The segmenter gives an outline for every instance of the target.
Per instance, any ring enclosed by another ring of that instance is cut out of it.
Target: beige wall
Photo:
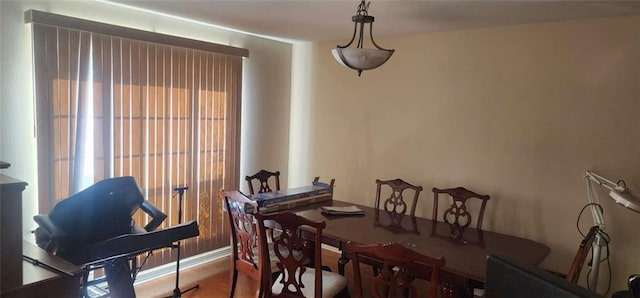
[[[316,175],[337,178],[335,199],[370,205],[374,202],[375,178],[389,179],[398,177],[426,187],[419,206],[419,214],[430,218],[432,198],[431,188],[464,186],[477,192],[492,195],[485,216],[485,229],[529,238],[545,243],[553,250],[542,266],[562,271],[567,270],[581,238],[576,229],[577,215],[586,202],[586,187],[582,174],[589,169],[616,180],[622,178],[640,193],[640,17],[624,17],[436,33],[376,40],[381,46],[397,50],[392,58],[379,69],[363,72],[362,76],[337,64],[330,54],[330,49],[343,41],[315,44],[309,114],[309,165],[307,170],[289,174],[309,178]],[[614,289],[623,289],[627,275],[640,272],[640,239],[637,226],[640,222],[640,215],[615,204],[604,191],[599,193],[605,212],[607,231],[613,240],[611,244]],[[590,214],[586,212],[579,225],[586,231],[592,222]],[[606,282],[606,265],[599,281]]]
[[[207,41],[249,49],[250,57],[243,62],[244,83],[243,88],[242,142],[241,173],[242,177],[263,168],[287,169],[288,165],[289,107],[291,88],[291,45],[186,21],[92,1],[0,1],[0,60],[2,64],[0,68],[0,159],[11,163],[12,167],[1,172],[30,183],[24,193],[23,231],[25,239],[33,241],[33,235],[28,232],[36,226],[31,217],[37,213],[37,185],[36,140],[34,133],[34,113],[30,26],[23,23],[24,10],[34,9],[134,28]],[[283,170],[283,181],[286,186],[287,173]],[[245,183],[241,183],[241,189],[247,189]]]
[[[398,50],[389,62],[377,70],[365,71],[361,78],[332,60],[329,50],[344,40],[312,45],[298,45],[293,66],[291,45],[89,1],[0,1],[0,159],[12,162],[12,167],[1,172],[27,181],[29,185],[25,193],[24,231],[34,228],[31,216],[37,212],[36,140],[33,131],[32,76],[30,30],[22,21],[22,12],[31,8],[148,30],[248,48],[252,56],[244,64],[245,82],[243,90],[242,176],[263,168],[283,169],[283,183],[302,184],[317,175],[337,179],[336,198],[369,205],[373,202],[376,178],[400,178],[426,187],[419,209],[420,215],[430,217],[431,187],[463,186],[492,196],[485,220],[486,229],[527,237],[550,245],[552,252],[542,265],[565,272],[579,241],[574,222],[586,200],[583,172],[589,168],[612,179],[624,178],[630,187],[640,189],[640,18],[634,17],[578,21],[429,34],[377,40],[380,44]],[[608,232],[612,238],[613,289],[622,289],[627,275],[640,272],[640,260],[634,256],[640,250],[640,241],[635,224],[640,223],[640,216],[616,205],[601,192]],[[580,225],[587,230],[592,218],[586,214]]]

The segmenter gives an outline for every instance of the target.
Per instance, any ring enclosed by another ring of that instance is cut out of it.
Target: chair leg
[[[261,280],[257,280],[258,288],[256,291],[256,297],[261,298],[266,297],[268,293],[269,295],[271,292],[271,288],[273,285],[269,283],[267,283]],[[281,273],[279,272],[272,272],[271,275],[271,282],[273,282],[279,277]]]
[[[230,283],[229,294],[229,298],[233,298],[234,297],[237,280],[238,274],[237,270],[233,269],[230,272]]]
[[[380,271],[378,267],[376,265],[372,265],[373,277],[374,275],[374,277],[379,275]]]
[[[339,292],[338,293],[334,298],[351,298],[351,294],[350,296],[348,287],[345,287]]]

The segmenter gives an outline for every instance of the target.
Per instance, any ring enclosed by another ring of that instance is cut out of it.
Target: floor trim
[[[216,261],[224,258],[228,258],[230,254],[230,246],[224,247],[180,260],[180,271],[186,270],[193,267],[204,264],[204,263]],[[175,274],[176,261],[156,267],[142,271],[137,276],[134,285],[136,285],[151,281],[168,275]]]

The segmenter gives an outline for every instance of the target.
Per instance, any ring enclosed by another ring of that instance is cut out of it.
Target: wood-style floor
[[[181,272],[179,277],[180,289],[185,290],[197,284],[198,288],[182,294],[182,297],[189,298],[209,298],[228,297],[229,290],[230,276],[229,270],[230,266],[228,258],[217,261],[208,263]],[[175,285],[175,275],[171,275],[160,279],[138,285],[135,288],[137,297],[164,297],[172,295]],[[239,274],[235,297],[252,297],[256,291],[256,285],[253,281],[242,274]],[[338,254],[327,250],[323,250],[323,263],[332,268],[332,271],[337,272],[337,264]]]
[[[198,284],[199,288],[193,290],[182,294],[182,297],[189,298],[209,298],[228,297],[229,283],[230,278],[229,269],[229,262],[227,258],[182,271],[179,278],[180,285],[180,289],[184,290]],[[150,297],[166,297],[171,296],[175,287],[175,275],[170,275],[165,277],[138,285],[135,288],[137,297],[145,298]],[[235,297],[253,297],[256,290],[256,284],[244,275],[239,274]],[[338,272],[337,267],[338,253],[327,250],[323,250],[322,260],[324,265],[329,266],[333,272]],[[366,285],[372,275],[372,268],[362,264],[361,272],[364,284]],[[345,275],[348,279],[348,285],[351,293],[354,286],[353,284],[351,265],[347,264]],[[419,293],[427,290],[428,283],[421,281],[416,281],[415,284]]]
[[[183,291],[197,284],[198,288],[187,292],[181,295],[181,297],[190,298],[209,298],[228,297],[229,283],[229,263],[228,258],[212,262],[188,269],[180,272],[179,281],[179,288]],[[175,273],[171,275],[135,286],[136,296],[141,298],[154,297],[171,297],[175,288]],[[247,277],[239,273],[238,282],[236,289],[237,297],[252,297],[255,292],[256,288],[255,284]]]

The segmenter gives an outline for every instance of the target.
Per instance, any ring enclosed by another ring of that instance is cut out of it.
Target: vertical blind
[[[198,220],[200,236],[183,241],[181,256],[189,256],[228,245],[228,233],[218,193],[222,189],[238,189],[240,100],[242,76],[242,57],[52,26],[33,23],[37,119],[40,213],[48,213],[54,204],[102,179],[120,176],[133,176],[149,201],[168,215],[161,229],[178,224],[178,197],[173,188],[188,186],[182,201],[182,220]],[[153,266],[175,260],[175,254],[169,248],[155,252],[147,264]],[[151,219],[139,210],[134,217],[136,225],[143,226]]]

